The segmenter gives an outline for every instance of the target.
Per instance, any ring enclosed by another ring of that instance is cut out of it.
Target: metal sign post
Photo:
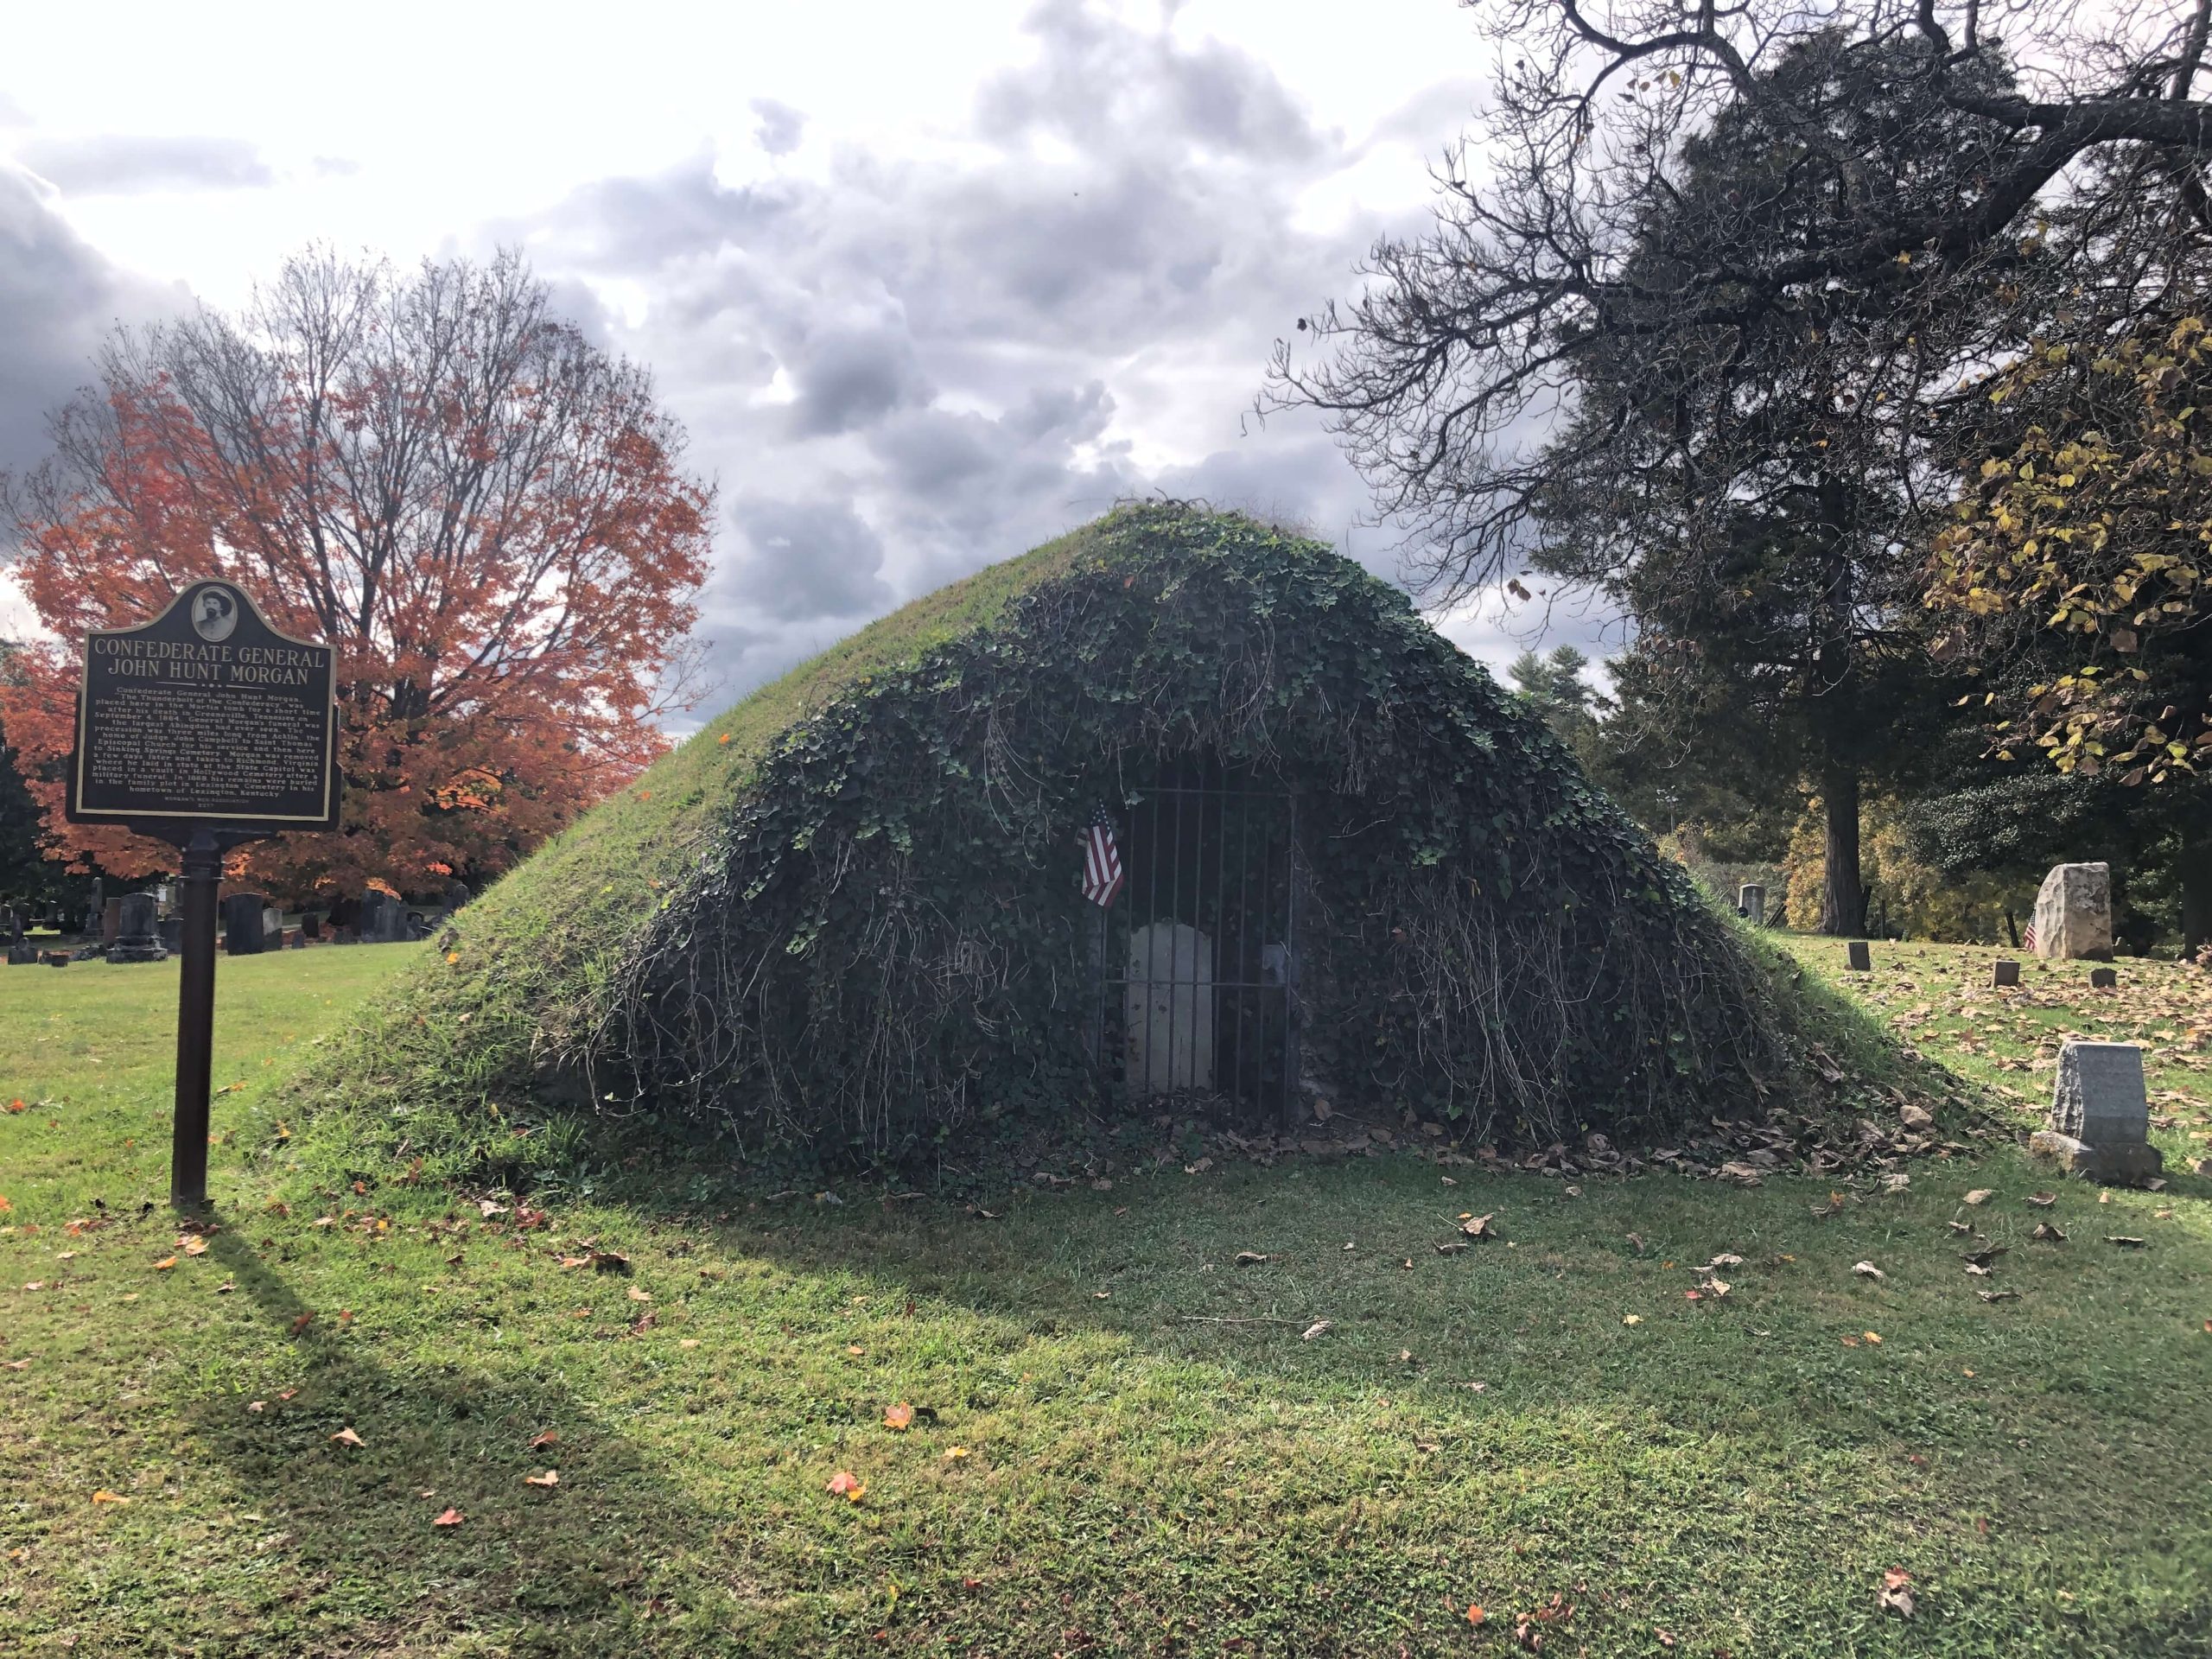
[[[73,823],[117,823],[137,834],[168,840],[181,849],[181,945],[171,1199],[181,1209],[205,1205],[210,1109],[217,896],[224,853],[240,844],[287,831],[335,829],[340,813],[334,649],[278,633],[242,590],[224,581],[203,581],[187,587],[158,616],[137,628],[97,631],[87,636],[75,750],[70,760],[65,816]]]

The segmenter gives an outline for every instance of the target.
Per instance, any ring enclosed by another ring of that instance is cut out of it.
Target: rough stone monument
[[[222,900],[221,912],[226,955],[261,954],[265,948],[264,922],[264,901],[261,894],[234,894]]]
[[[112,963],[158,962],[165,959],[168,953],[158,931],[158,902],[155,895],[147,892],[125,895],[119,902],[119,930],[117,938],[107,949],[107,960]]]
[[[2017,988],[2020,983],[2020,963],[2016,960],[1999,958],[1993,964],[1991,983],[1993,988]]]
[[[2059,864],[2049,872],[2039,890],[2033,913],[2036,954],[2041,958],[2110,960],[2113,950],[2110,871],[2107,862]]]
[[[2088,1179],[2137,1182],[2159,1174],[2163,1156],[2147,1141],[2149,1116],[2140,1047],[2132,1044],[2069,1040],[2061,1051],[2048,1127],[2031,1136],[2031,1152]]]
[[[1868,941],[1854,940],[1847,944],[1847,968],[1851,972],[1871,972],[1871,952]]]
[[[1758,884],[1745,884],[1739,887],[1738,911],[1755,928],[1765,925],[1765,887]]]
[[[1136,1099],[1178,1090],[1211,1090],[1214,1083],[1213,946],[1208,935],[1182,922],[1160,921],[1135,931],[1129,938],[1125,1003],[1128,1088]]]

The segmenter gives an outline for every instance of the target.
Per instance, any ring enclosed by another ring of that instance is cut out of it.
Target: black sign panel
[[[72,757],[67,815],[73,822],[124,823],[147,833],[167,835],[194,822],[272,830],[328,830],[337,823],[335,654],[331,647],[290,639],[272,628],[242,590],[224,581],[203,581],[187,587],[160,616],[138,628],[92,632],[87,639],[75,754]]]

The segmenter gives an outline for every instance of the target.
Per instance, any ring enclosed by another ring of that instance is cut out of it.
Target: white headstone
[[[2109,866],[2104,861],[2057,865],[2049,872],[2038,893],[2033,916],[2036,954],[2044,959],[2110,958],[2113,943]]]
[[[1134,931],[1129,940],[1125,1001],[1128,1086],[1135,1098],[1178,1090],[1211,1090],[1214,1084],[1214,999],[1212,945],[1208,935],[1184,923],[1163,920]]]
[[[1764,887],[1759,884],[1744,884],[1739,888],[1738,909],[1754,927],[1763,927],[1766,922],[1764,911],[1766,894]]]

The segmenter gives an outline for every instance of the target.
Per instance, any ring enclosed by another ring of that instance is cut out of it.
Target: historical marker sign
[[[137,628],[95,632],[87,638],[76,749],[69,772],[67,816],[75,821],[118,823],[180,842],[198,824],[269,831],[325,830],[337,824],[335,653],[332,647],[291,639],[271,627],[244,592],[225,581],[190,584],[157,618]]]
[[[176,843],[181,854],[179,1023],[172,1160],[172,1202],[190,1209],[206,1203],[218,892],[226,850],[280,832],[336,828],[339,807],[334,650],[278,633],[238,586],[212,579],[188,585],[158,617],[138,627],[94,632],[87,637],[75,746],[67,778],[66,815],[74,822],[114,823]]]

